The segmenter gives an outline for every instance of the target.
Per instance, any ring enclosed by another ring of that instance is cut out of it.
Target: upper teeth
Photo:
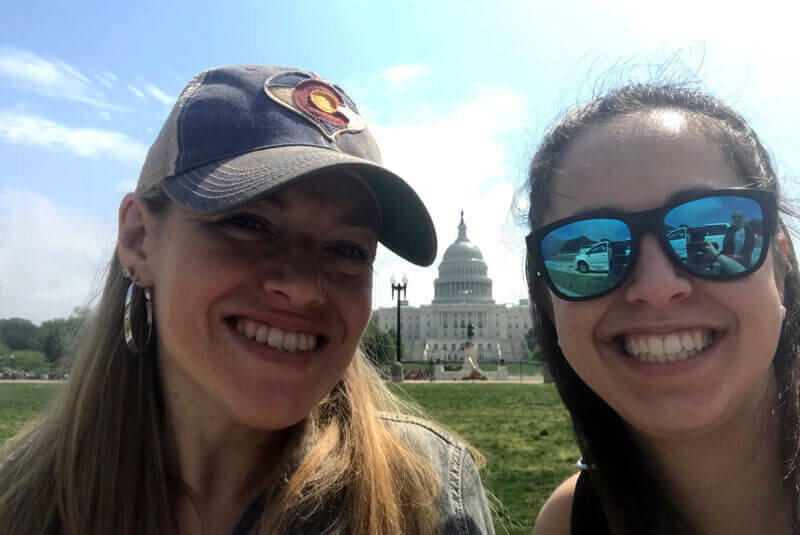
[[[241,334],[260,343],[263,343],[275,348],[291,352],[299,350],[312,350],[316,348],[317,344],[317,335],[308,333],[284,331],[276,327],[251,320],[239,319],[237,321],[236,328]]]
[[[712,342],[712,330],[696,328],[670,333],[665,335],[647,334],[628,334],[624,336],[624,344],[625,352],[632,356],[637,360],[645,362],[673,362],[686,359],[707,348]]]

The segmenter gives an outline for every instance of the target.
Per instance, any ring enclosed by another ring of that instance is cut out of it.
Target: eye
[[[246,213],[235,213],[223,217],[218,223],[221,225],[237,230],[242,230],[260,232],[272,232],[262,219],[254,215]]]
[[[351,242],[339,242],[328,247],[328,250],[344,258],[369,261],[372,261],[372,253],[365,247],[359,244]]]

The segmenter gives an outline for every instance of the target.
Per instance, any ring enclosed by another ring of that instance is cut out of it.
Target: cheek
[[[328,298],[337,303],[347,325],[360,336],[368,323],[371,313],[372,283],[372,270],[353,276],[338,276],[330,280],[328,287]]]
[[[201,245],[186,239],[183,247],[172,247],[166,250],[165,256],[158,259],[158,272],[155,279],[154,296],[158,324],[162,326],[161,333],[192,331],[190,336],[204,336],[202,324],[215,300],[235,285],[248,280],[248,272],[257,264],[255,260],[240,250],[235,250],[228,244],[205,240]]]
[[[606,308],[604,304],[605,298],[602,298],[588,302],[570,302],[552,296],[553,316],[557,333],[559,345],[566,359],[576,371],[595,360],[597,352],[595,345],[595,332]]]
[[[566,301],[553,297],[553,316],[560,343],[574,339],[583,340],[593,339],[594,331],[602,313],[602,308],[597,306],[596,300],[587,303]]]

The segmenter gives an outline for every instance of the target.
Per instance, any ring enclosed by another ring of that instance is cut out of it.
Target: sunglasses
[[[553,292],[562,299],[574,301],[593,299],[611,293],[624,282],[636,263],[642,237],[647,233],[655,236],[672,262],[691,275],[704,279],[722,281],[740,278],[756,271],[764,262],[773,233],[777,209],[775,196],[769,191],[746,189],[724,189],[696,192],[683,192],[661,207],[634,213],[627,213],[611,209],[599,209],[556,221],[534,231],[526,239],[529,269],[535,265],[537,277],[542,277]],[[730,223],[734,213],[743,218],[745,224],[735,226]]]

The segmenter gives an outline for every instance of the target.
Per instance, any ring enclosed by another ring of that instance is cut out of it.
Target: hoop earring
[[[132,279],[126,294],[124,306],[123,325],[125,342],[131,354],[136,355],[144,353],[149,346],[152,338],[153,325],[152,302],[152,294],[150,288],[145,288],[143,292],[145,303],[147,330],[147,334],[142,346],[138,346],[134,337],[132,314],[134,307],[133,300],[135,284]],[[123,268],[123,274],[127,278],[131,278],[133,274],[129,268]]]

